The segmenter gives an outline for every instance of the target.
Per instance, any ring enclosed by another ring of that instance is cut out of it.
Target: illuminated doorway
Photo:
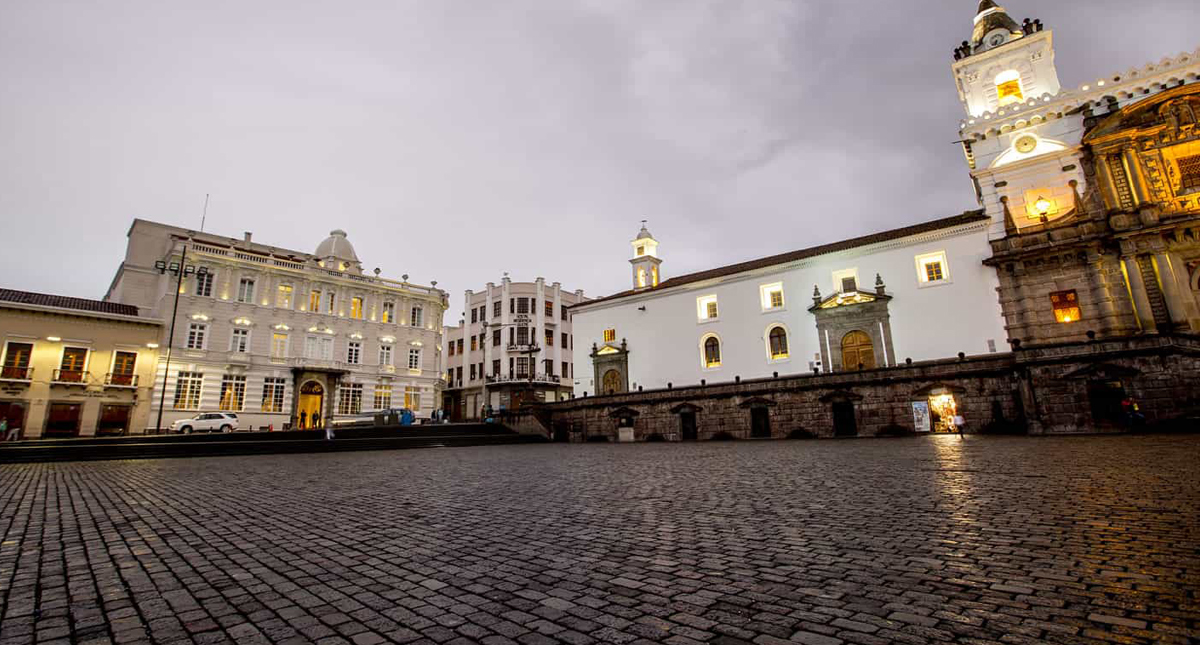
[[[932,391],[928,400],[929,404],[931,432],[956,432],[953,421],[958,412],[958,404],[954,396],[949,391]]]
[[[861,331],[851,331],[842,338],[842,370],[871,369],[875,368],[875,360],[872,342],[870,336]]]
[[[319,427],[323,413],[324,387],[316,381],[308,381],[301,387],[297,410],[297,422],[300,429]]]

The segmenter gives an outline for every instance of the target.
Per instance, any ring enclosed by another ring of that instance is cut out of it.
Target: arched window
[[[1023,92],[1021,87],[1020,76],[1016,70],[1007,70],[997,75],[994,80],[997,91],[999,106],[1003,107],[1010,104],[1023,101]]]
[[[720,341],[716,336],[710,336],[705,339],[703,344],[704,360],[704,366],[707,368],[713,368],[721,366]]]
[[[783,327],[778,325],[771,328],[768,335],[770,356],[774,360],[786,358],[789,356],[788,349],[787,332]]]

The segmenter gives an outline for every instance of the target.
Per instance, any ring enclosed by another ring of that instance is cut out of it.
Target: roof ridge
[[[121,303],[68,296],[49,294],[12,289],[0,288],[0,301],[94,312],[131,316],[139,316],[139,310],[137,306]]]

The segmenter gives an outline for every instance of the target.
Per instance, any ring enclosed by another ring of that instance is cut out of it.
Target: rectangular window
[[[502,333],[500,329],[497,329],[492,331],[492,346],[500,346],[502,342]]]
[[[417,348],[410,348],[408,358],[408,368],[411,370],[419,370],[421,367],[421,349]]]
[[[783,287],[782,283],[775,283],[760,286],[760,295],[762,310],[764,311],[782,309],[784,305]]]
[[[857,291],[856,277],[851,276],[841,278],[840,292],[847,293]]]
[[[328,337],[308,336],[306,339],[305,354],[307,358],[322,360],[331,360],[333,349],[333,339]]]
[[[1181,157],[1176,160],[1179,169],[1180,181],[1180,186],[1179,193],[1196,189],[1200,189],[1200,155],[1193,155],[1185,157]]]
[[[525,326],[516,327],[516,345],[530,345],[530,328]]]
[[[1081,311],[1075,290],[1068,290],[1051,293],[1050,296],[1056,321],[1060,323],[1065,323],[1078,322],[1081,318]]]
[[[286,378],[266,377],[264,381],[262,400],[262,412],[283,412]]]
[[[277,287],[276,308],[291,310],[293,306],[292,302],[293,292],[293,287],[290,285],[280,285]]]
[[[477,350],[478,346],[477,345],[478,338],[473,334],[470,339],[470,350],[473,351]]]
[[[137,356],[137,352],[117,351],[115,353],[112,373],[109,382],[115,385],[133,385],[135,367]]]
[[[858,275],[857,268],[850,268],[832,272],[832,290],[837,293],[857,292],[857,279]]]
[[[543,361],[543,368],[545,372],[546,376],[553,377],[554,373],[553,368],[554,364],[553,360],[547,359]]]
[[[88,352],[87,348],[68,347],[63,349],[63,354],[61,360],[59,374],[55,379],[62,382],[71,382],[76,383],[85,381],[85,368]]]
[[[500,359],[494,359],[492,362],[492,377],[499,377],[501,368],[501,363]]]
[[[522,297],[517,299],[517,309],[516,313],[521,314],[526,314],[530,313],[530,301],[533,299],[527,298]]]
[[[564,321],[568,321],[568,311],[565,305],[560,308],[561,319]]]
[[[561,366],[561,376],[565,378],[569,378],[569,363],[566,361],[562,361]]]
[[[478,321],[478,310],[472,307],[471,312],[471,323],[477,323]]]
[[[244,400],[246,377],[241,375],[224,375],[222,379],[220,395],[219,409],[226,411],[239,411],[243,409]]]
[[[546,346],[554,346],[554,331],[550,329],[544,330],[545,342]]]
[[[502,314],[502,304],[499,300],[493,303],[493,318],[500,318]]]
[[[288,354],[288,335],[283,333],[273,333],[272,338],[271,357],[279,359],[286,358]]]
[[[249,338],[250,332],[246,329],[233,329],[231,334],[230,351],[236,353],[247,353],[249,349]]]
[[[199,409],[203,377],[202,373],[181,371],[177,376],[173,407],[175,409],[192,410]]]
[[[237,301],[241,303],[253,303],[255,284],[255,280],[248,278],[242,278],[239,284],[239,288],[237,297]]]
[[[375,385],[374,392],[373,410],[386,410],[391,408],[392,390],[391,382],[386,382]]]
[[[463,369],[460,365],[459,367],[455,368],[456,380],[458,386],[462,386],[463,374]]]
[[[717,296],[712,295],[697,298],[697,310],[698,320],[703,321],[710,320],[714,320],[718,318],[718,313]]]
[[[392,366],[392,346],[389,344],[381,344],[379,350],[379,365],[384,366]]]
[[[509,302],[510,308],[510,313],[516,313],[516,308],[515,310],[516,304],[516,299],[511,297]]]
[[[360,297],[352,297],[350,314],[351,318],[361,320],[363,317],[363,299]]]
[[[395,319],[395,304],[392,302],[386,302],[382,304],[381,322],[386,323],[393,323]]]
[[[527,378],[529,374],[529,358],[522,356],[516,358],[516,376],[519,378]]]
[[[362,384],[356,383],[349,383],[347,384],[342,384],[339,390],[338,409],[338,414],[345,415],[355,415],[361,413],[363,392]]]
[[[201,323],[190,323],[186,343],[186,349],[202,350],[206,347],[207,324]]]
[[[336,292],[329,292],[326,294],[326,298],[327,306],[326,313],[331,315],[336,312]]]
[[[476,380],[476,365],[471,363],[469,371],[469,380],[472,381]]]
[[[615,342],[616,334],[615,329],[605,329],[603,332],[603,339],[605,343],[610,343]]]
[[[356,365],[361,363],[361,351],[362,343],[359,341],[349,341],[347,347],[347,363]]]
[[[486,320],[486,305],[480,305],[478,309],[479,317],[480,321]]]
[[[418,327],[423,326],[423,308],[420,306],[414,306],[411,310],[410,322],[411,326]]]
[[[919,286],[923,286],[950,282],[946,254],[942,251],[916,256],[916,267]]]
[[[196,296],[211,297],[212,293],[212,287],[214,274],[212,273],[196,274],[196,292],[195,290]]]
[[[546,300],[544,304],[544,310],[546,318],[553,318],[554,313],[554,305],[553,301]]]
[[[32,343],[7,342],[2,373],[2,377],[8,379],[29,380],[31,371],[29,365],[33,347]]]
[[[321,290],[313,290],[310,292],[309,311],[313,313],[320,313],[321,294]]]
[[[420,409],[421,405],[420,391],[418,387],[412,386],[407,386],[405,389],[405,402],[404,407],[410,410],[416,411]]]
[[[455,351],[456,344],[454,340],[450,340],[448,344],[448,355],[453,357],[456,353],[456,349]]]

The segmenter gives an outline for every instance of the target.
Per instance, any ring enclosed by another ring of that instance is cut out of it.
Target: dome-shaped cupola
[[[360,265],[359,259],[352,245],[347,238],[347,233],[339,229],[332,230],[328,237],[318,245],[314,255],[322,264],[328,268],[344,271],[358,269]]]

